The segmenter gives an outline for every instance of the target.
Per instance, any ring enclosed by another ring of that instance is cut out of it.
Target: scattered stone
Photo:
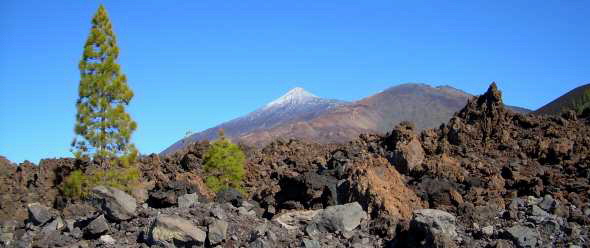
[[[219,206],[215,206],[210,212],[211,216],[215,217],[216,218],[221,220],[225,219],[225,211]]]
[[[109,235],[102,235],[99,239],[103,244],[110,245],[114,245],[116,242],[114,238]]]
[[[54,231],[60,231],[64,229],[65,228],[65,224],[61,217],[58,216],[50,222],[46,224],[43,228],[43,232]]]
[[[220,220],[214,220],[208,227],[208,236],[210,244],[214,245],[217,244],[221,243],[222,241],[226,239],[228,224],[226,221]]]
[[[100,215],[89,223],[87,227],[86,225],[85,232],[88,234],[92,236],[97,236],[105,233],[109,231],[109,226],[106,219],[104,215]]]
[[[435,243],[444,242],[447,240],[451,240],[457,237],[456,228],[455,224],[456,220],[455,216],[445,211],[434,209],[418,209],[413,212],[413,217],[410,224],[410,229],[414,232],[423,234],[429,243]]]
[[[528,206],[536,205],[539,204],[542,200],[542,198],[537,198],[533,196],[528,196],[527,198],[527,202],[526,202]]]
[[[304,248],[321,248],[319,241],[315,240],[303,239],[301,243],[301,247]]]
[[[548,194],[544,196],[543,199],[538,205],[540,207],[546,211],[550,211],[555,208],[557,203],[556,202],[551,195]]]
[[[340,231],[351,231],[360,225],[361,220],[366,219],[367,215],[358,202],[341,205],[331,206],[321,211],[314,216],[312,221],[315,223],[320,231],[327,231],[331,232]]]
[[[314,217],[321,211],[319,210],[303,210],[297,211],[288,212],[277,216],[272,220],[278,223],[285,228],[290,230],[297,229],[299,225],[311,222]]]
[[[491,236],[494,234],[494,227],[490,225],[490,226],[483,227],[481,230],[484,235]]]
[[[195,193],[191,193],[193,194],[186,194],[179,197],[178,198],[178,207],[183,208],[189,208],[193,206],[194,204],[198,203],[198,195]]]
[[[536,205],[533,205],[530,209],[529,214],[532,216],[529,216],[529,219],[538,224],[542,222],[550,217],[550,214],[546,212],[542,209]]]
[[[101,206],[100,206],[107,216],[108,218],[113,220],[118,221],[128,220],[136,216],[136,212],[137,204],[135,199],[131,196],[123,191],[115,188],[102,186],[98,186],[92,189],[92,191],[101,201]]]
[[[536,247],[538,239],[539,239],[539,235],[536,230],[525,226],[520,225],[516,225],[506,230],[508,237],[511,238],[518,247],[526,248],[531,247]]]
[[[148,191],[144,188],[143,187],[140,187],[132,189],[131,194],[137,201],[137,203],[142,204],[146,202],[149,197]]]
[[[206,233],[197,227],[191,222],[180,217],[164,215],[159,215],[153,222],[149,231],[149,236],[152,242],[156,243],[171,242],[178,241],[187,244],[195,244],[200,245],[204,243],[206,238]]]
[[[0,245],[4,245],[4,247],[10,247],[14,242],[14,235],[16,227],[16,221],[4,221],[0,226]]]
[[[240,215],[255,216],[256,216],[256,212],[253,210],[248,210],[244,207],[240,207],[238,208],[238,212]]]
[[[45,224],[53,218],[53,216],[49,208],[44,206],[39,203],[32,203],[28,205],[29,221],[38,226]]]

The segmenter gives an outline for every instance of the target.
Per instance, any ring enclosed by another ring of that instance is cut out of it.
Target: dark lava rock
[[[228,202],[232,204],[235,207],[241,207],[243,201],[243,197],[241,193],[235,189],[231,188],[230,189],[226,189],[221,191],[217,193],[215,200],[216,202],[220,203],[224,203]]]
[[[100,215],[89,223],[85,228],[85,230],[86,234],[92,237],[97,237],[109,231],[109,225],[104,215]]]
[[[36,225],[42,225],[46,223],[53,218],[53,214],[52,214],[50,209],[49,208],[44,206],[39,203],[32,203],[28,205],[29,218],[30,222]]]

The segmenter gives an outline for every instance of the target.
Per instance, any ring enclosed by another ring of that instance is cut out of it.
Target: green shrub
[[[128,167],[111,167],[107,169],[96,169],[88,171],[84,173],[80,170],[73,171],[64,181],[61,187],[63,194],[71,198],[76,198],[76,199],[88,197],[92,188],[101,185],[117,188],[126,191],[130,191],[139,184],[140,170],[133,166]]]
[[[244,166],[245,162],[245,155],[237,145],[225,138],[223,131],[220,131],[218,140],[214,141],[204,157],[205,183],[212,191],[217,192],[229,188],[234,188],[240,191],[243,191],[241,185],[245,172]]]

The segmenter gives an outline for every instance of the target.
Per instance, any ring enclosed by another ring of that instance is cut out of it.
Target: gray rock
[[[456,218],[451,214],[447,212],[441,210],[433,209],[420,209],[413,212],[413,217],[410,224],[412,230],[419,232],[426,235],[427,239],[435,240],[441,236],[447,239],[453,239],[457,236],[455,222],[456,224]]]
[[[108,218],[113,220],[118,221],[128,220],[136,216],[136,212],[137,204],[135,199],[131,196],[123,191],[115,188],[102,186],[98,186],[94,188],[93,187],[92,191],[96,197],[102,201],[100,208],[104,211]]]
[[[4,247],[10,247],[14,242],[15,235],[14,235],[17,224],[17,222],[15,221],[5,221],[0,224],[0,245],[4,245]]]
[[[551,217],[551,215],[538,206],[536,205],[534,205],[530,208],[529,213],[531,215],[529,218],[529,219],[534,222],[538,224]]]
[[[490,225],[490,226],[483,227],[482,230],[481,230],[484,235],[491,236],[494,234],[494,227]]]
[[[248,210],[248,211],[253,209],[256,206],[251,203],[247,201],[243,201],[241,205],[243,207],[247,210]]]
[[[181,242],[188,244],[194,244],[200,245],[204,244],[206,237],[206,233],[197,227],[191,222],[185,219],[176,216],[160,215],[152,222],[149,232],[149,237],[154,243]]]
[[[311,223],[305,227],[305,232],[309,237],[316,238],[319,234],[320,232],[315,223]]]
[[[321,210],[302,210],[298,211],[293,211],[281,214],[272,219],[283,227],[290,230],[297,229],[300,224],[310,223],[313,219]]]
[[[109,231],[109,226],[107,221],[106,220],[104,215],[100,215],[100,216],[91,221],[85,228],[85,232],[91,235],[96,236],[103,234]]]
[[[67,219],[65,220],[67,231],[72,232],[74,230],[74,226],[76,221],[72,219]]]
[[[362,220],[368,218],[366,213],[358,202],[341,205],[331,206],[321,211],[313,217],[312,222],[315,223],[320,231],[327,231],[331,232],[340,231],[351,231],[355,229],[359,225]]]
[[[551,195],[548,194],[544,196],[542,201],[538,204],[538,206],[546,211],[550,211],[555,208],[557,203],[553,198]]]
[[[53,218],[53,214],[51,212],[49,208],[44,206],[39,203],[32,203],[28,205],[29,221],[36,225],[42,225],[46,223],[52,219]]]
[[[217,205],[211,209],[210,212],[211,216],[212,216],[216,218],[221,220],[225,219],[225,211],[219,206]]]
[[[140,187],[136,188],[135,188],[131,191],[131,195],[136,199],[138,203],[142,204],[147,201],[147,200],[149,197],[148,191],[144,188]]]
[[[315,240],[303,239],[301,243],[301,247],[306,248],[321,248],[319,241]]]
[[[186,194],[179,197],[178,198],[178,207],[183,208],[189,208],[193,206],[194,204],[198,203],[198,195],[195,193],[191,193],[193,194]]]
[[[60,231],[64,229],[65,228],[65,224],[61,217],[57,216],[59,217],[57,217],[45,225],[42,230],[43,232],[54,231]]]
[[[506,230],[508,237],[512,239],[517,246],[522,248],[529,247],[536,247],[539,237],[539,235],[536,230],[525,226],[520,225],[516,225]]]
[[[540,203],[542,200],[542,198],[537,198],[533,196],[528,196],[526,202],[528,206],[536,205]]]
[[[259,239],[257,239],[249,243],[248,247],[251,248],[269,248],[274,247],[268,243],[270,242],[266,242],[265,240]]]
[[[220,243],[226,239],[228,224],[226,221],[220,220],[214,220],[208,227],[208,236],[210,244],[214,245]]]
[[[108,235],[103,235],[98,239],[104,244],[109,245],[113,245],[117,242],[115,240],[112,236]]]
[[[240,207],[238,208],[238,212],[240,215],[255,216],[256,214],[257,213],[253,210],[249,210],[249,211],[244,207]]]

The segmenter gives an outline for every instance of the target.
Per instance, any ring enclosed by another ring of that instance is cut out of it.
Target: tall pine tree
[[[133,132],[138,126],[124,109],[130,102],[134,95],[127,83],[127,78],[122,72],[117,60],[119,53],[114,32],[106,11],[102,4],[92,20],[92,28],[85,44],[83,54],[79,66],[81,77],[79,85],[79,97],[76,104],[77,108],[75,131],[76,137],[72,144],[72,150],[76,157],[91,157],[102,160],[116,159],[125,166],[133,162],[137,156],[137,151],[130,141]]]

